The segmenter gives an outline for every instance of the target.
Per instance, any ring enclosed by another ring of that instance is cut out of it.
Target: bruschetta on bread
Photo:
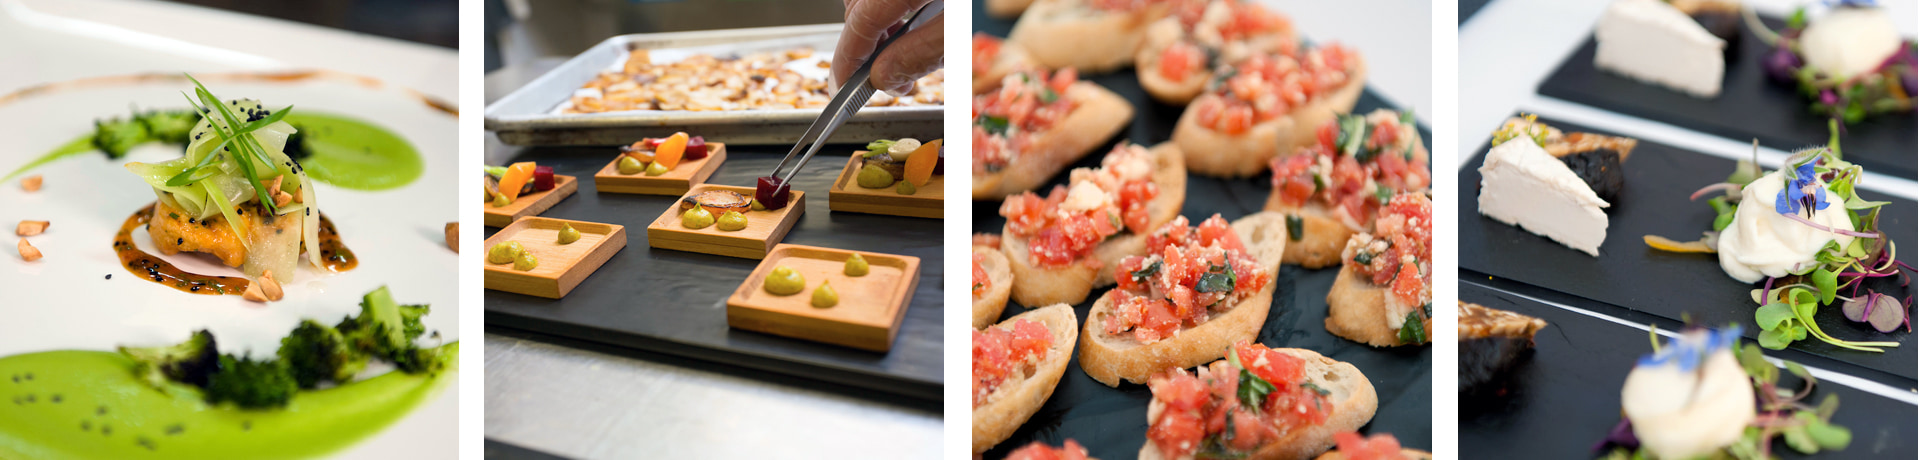
[[[1022,305],[1076,304],[1085,300],[1092,288],[1114,284],[1111,267],[1126,257],[1145,254],[1147,232],[1177,218],[1185,197],[1186,176],[1178,150],[1167,144],[1150,149],[1123,143],[1107,154],[1099,168],[1082,168],[1071,171],[1069,185],[1055,187],[1044,199],[1031,191],[1006,198],[999,212],[1007,221],[1002,234],[1002,249],[1013,271],[1012,300]]]
[[[1011,291],[1013,279],[1008,261],[997,245],[987,246],[975,244],[972,248],[972,286],[973,328],[980,329],[990,325],[1000,317],[1005,307]]]
[[[1372,230],[1376,214],[1392,196],[1404,193],[1425,193],[1431,186],[1428,152],[1422,144],[1410,112],[1376,111],[1366,115],[1342,115],[1321,125],[1316,132],[1317,142],[1288,155],[1271,160],[1273,189],[1264,209],[1288,214],[1290,240],[1283,263],[1317,269],[1339,264],[1341,252],[1353,234]]]
[[[1126,126],[1135,112],[1132,105],[1117,95],[1091,82],[1078,81],[1076,72],[1069,69],[1051,73],[1041,70],[1018,71],[1005,76],[997,89],[975,96],[973,100],[973,199],[994,200],[1034,189],[1045,183],[1064,168],[1101,146]]]
[[[1262,212],[1241,219],[1231,224],[1217,214],[1191,228],[1183,215],[1148,235],[1145,254],[1126,258],[1113,269],[1119,285],[1105,294],[1089,310],[1082,334],[1079,363],[1087,375],[1100,382],[1115,387],[1122,380],[1141,384],[1166,369],[1197,366],[1220,358],[1233,343],[1253,340],[1266,321],[1275,288],[1273,281],[1286,240],[1284,221],[1279,214]]]
[[[1142,86],[1150,96],[1169,105],[1186,105],[1204,91],[1217,65],[1237,63],[1255,54],[1277,52],[1291,55],[1297,46],[1297,37],[1291,22],[1283,16],[1255,3],[1237,0],[1175,0],[1169,15],[1151,24],[1135,59],[1135,70]]]
[[[983,94],[999,86],[1006,76],[1017,71],[1029,70],[1037,68],[1025,51],[1016,46],[1008,45],[1003,39],[977,31],[972,38],[972,58],[973,94]]]
[[[1315,141],[1314,135],[1319,126],[1352,109],[1364,87],[1367,68],[1361,55],[1337,43],[1302,49],[1294,54],[1270,53],[1257,54],[1233,66],[1232,74],[1217,80],[1183,112],[1171,138],[1187,155],[1188,168],[1198,174],[1219,177],[1249,177],[1267,169],[1269,160],[1281,153],[1290,153]]]
[[[972,453],[979,455],[1007,438],[1048,399],[1065,371],[1077,338],[1077,319],[1071,305],[1057,304],[1023,313],[997,325],[972,332],[972,374],[973,380]]]
[[[1191,372],[1177,367],[1155,375],[1149,384],[1153,397],[1148,409],[1148,438],[1139,455],[1142,460],[1212,458],[1237,458],[1267,460],[1307,460],[1336,446],[1336,433],[1353,432],[1371,420],[1377,409],[1379,399],[1367,377],[1351,364],[1328,358],[1310,350],[1286,348],[1271,349],[1256,343],[1243,342],[1233,345],[1225,358]],[[1224,419],[1229,423],[1209,422]]]
[[[1377,434],[1370,437],[1363,437],[1356,432],[1336,433],[1336,449],[1320,455],[1315,460],[1432,460],[1432,453],[1411,449],[1402,449],[1397,439],[1389,434]]]
[[[1165,16],[1170,4],[1159,0],[1036,0],[1016,22],[1007,40],[1026,50],[1033,59],[1043,67],[1055,69],[1073,69],[1088,73],[1104,73],[1131,64],[1148,25]]]
[[[1342,253],[1343,266],[1327,296],[1329,312],[1325,325],[1329,332],[1341,337],[1377,347],[1426,344],[1432,338],[1432,202],[1423,194],[1403,194],[1394,197],[1380,212],[1372,233],[1355,233]]]

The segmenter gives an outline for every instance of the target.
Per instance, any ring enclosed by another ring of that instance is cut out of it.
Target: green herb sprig
[[[170,186],[182,186],[198,182],[212,176],[217,170],[215,166],[231,156],[220,154],[224,151],[231,153],[237,149],[239,157],[231,157],[254,187],[258,201],[270,212],[277,213],[277,209],[267,191],[261,188],[261,173],[255,169],[254,159],[270,167],[275,163],[266,153],[264,148],[252,134],[256,130],[280,121],[291,111],[291,106],[272,112],[266,117],[243,124],[231,109],[216,97],[200,82],[190,75],[186,77],[196,85],[194,97],[186,98],[199,112],[211,115],[217,112],[226,125],[209,121],[213,133],[221,141],[195,165],[170,178],[166,184]]]

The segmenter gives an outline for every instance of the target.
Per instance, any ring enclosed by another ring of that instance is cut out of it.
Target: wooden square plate
[[[564,296],[628,244],[623,226],[590,222],[533,217],[516,220],[486,240],[483,249],[491,249],[494,245],[516,240],[535,256],[539,264],[531,271],[515,270],[511,264],[485,264],[484,288],[556,299]],[[573,243],[563,245],[558,243],[558,234],[564,224],[568,224],[581,233],[581,238]]]
[[[520,219],[531,216],[535,216],[546,211],[559,202],[577,192],[578,184],[575,177],[555,174],[555,189],[523,195],[505,207],[495,207],[490,203],[486,203],[484,225],[491,227],[504,227]]]
[[[748,227],[738,231],[724,231],[713,225],[699,229],[688,229],[681,224],[681,211],[678,201],[647,227],[649,247],[762,260],[784,238],[804,212],[804,191],[791,190],[791,204],[778,210],[747,212]],[[709,190],[730,190],[751,198],[755,192],[755,188],[704,184],[692,188],[682,197],[693,196]]]
[[[709,155],[699,160],[684,161],[665,174],[658,176],[648,176],[643,173],[630,175],[620,174],[617,167],[621,156],[618,156],[595,174],[595,190],[600,192],[657,195],[684,195],[694,186],[703,184],[726,159],[725,143],[708,143]]]
[[[853,154],[842,172],[829,191],[829,210],[837,211],[940,219],[944,217],[944,175],[935,175],[924,187],[918,187],[914,195],[900,195],[891,187],[880,189],[871,189],[860,187],[856,179],[864,150]]]
[[[787,244],[775,247],[727,301],[727,319],[730,327],[881,352],[890,349],[919,278],[919,259],[914,257]],[[797,294],[782,296],[769,293],[762,288],[766,276],[778,265],[799,271],[807,287]],[[811,306],[812,295],[824,281],[838,294],[839,302],[832,307],[818,308]],[[857,252],[869,263],[869,273],[855,278],[844,274],[845,261]]]

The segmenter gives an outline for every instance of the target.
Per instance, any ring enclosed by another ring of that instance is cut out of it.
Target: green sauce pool
[[[376,191],[398,188],[416,180],[423,173],[424,165],[422,157],[412,145],[395,133],[363,121],[347,117],[295,109],[283,119],[298,129],[308,156],[299,160],[308,175],[314,180],[346,189]]]

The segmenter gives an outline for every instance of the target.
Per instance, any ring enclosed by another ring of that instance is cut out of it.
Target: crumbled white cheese
[[[1081,212],[1100,208],[1108,203],[1107,193],[1096,185],[1088,181],[1074,183],[1068,193],[1066,200],[1060,205],[1060,209],[1076,212]]]

